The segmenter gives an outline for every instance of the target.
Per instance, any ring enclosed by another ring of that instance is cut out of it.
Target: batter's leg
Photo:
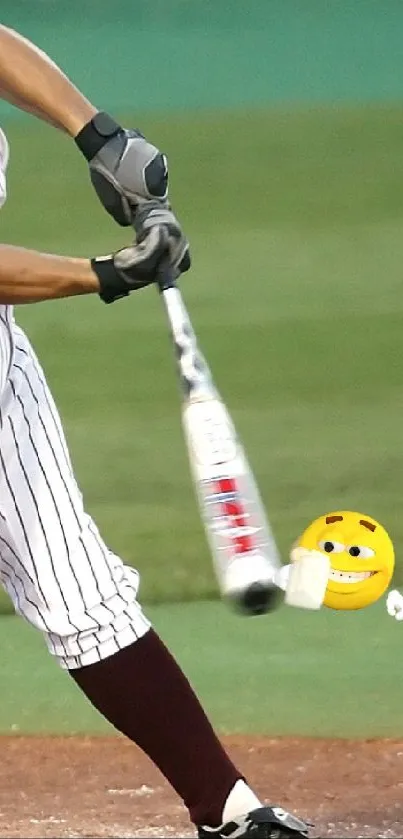
[[[151,628],[136,599],[138,575],[107,549],[90,517],[84,511],[81,495],[75,481],[59,417],[39,364],[25,336],[16,329],[16,351],[0,419],[0,574],[17,610],[44,633],[48,647],[97,709],[117,728],[143,749],[165,776],[184,802],[194,823],[217,829],[220,836],[220,825],[259,806],[258,800],[224,750],[188,681],[163,643]],[[244,831],[235,833],[239,837],[249,835],[247,825]],[[272,811],[264,810],[265,818],[270,821]],[[279,832],[279,837],[292,834]]]
[[[3,403],[0,434],[0,573],[17,611],[43,632],[49,649],[106,718],[144,749],[168,779],[189,808],[193,821],[218,822],[228,793],[240,776],[223,750],[189,684],[145,617],[136,599],[138,576],[107,549],[90,517],[86,515],[74,476],[58,413],[39,364],[25,336],[16,328],[16,348],[13,368]]]

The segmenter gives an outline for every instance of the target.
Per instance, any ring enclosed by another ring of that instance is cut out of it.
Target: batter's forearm
[[[0,25],[0,96],[20,108],[31,113],[73,136],[77,134],[94,116],[97,110],[80,92],[53,61],[37,47],[15,31]]]
[[[0,245],[0,304],[11,305],[24,304],[100,292],[99,281],[91,266],[90,260],[57,256],[6,245]]]

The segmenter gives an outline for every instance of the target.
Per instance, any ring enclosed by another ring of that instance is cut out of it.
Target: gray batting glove
[[[91,180],[101,202],[107,210],[120,225],[127,226],[132,224],[133,213],[144,200],[156,199],[162,202],[168,197],[168,170],[166,157],[154,146],[148,142],[138,130],[125,130],[106,113],[99,112],[83,128],[75,138],[75,142],[89,163]]]
[[[169,253],[173,272],[176,276],[190,268],[189,246],[178,221],[175,217],[168,203],[168,168],[166,156],[146,140],[138,130],[125,130],[108,115],[100,112],[76,135],[75,142],[89,163],[91,181],[102,204],[118,223],[123,226],[135,225],[138,236],[142,236],[142,230],[146,229],[144,220],[149,218],[147,230],[156,224],[160,224],[155,211],[159,207],[163,213],[161,222],[169,229]],[[153,220],[151,221],[148,204],[153,201]]]
[[[166,229],[162,226],[154,226],[143,240],[107,256],[93,258],[91,262],[92,268],[98,277],[100,288],[100,297],[106,303],[111,303],[120,298],[125,297],[131,292],[145,287],[157,281],[159,267],[162,259],[167,253],[168,246]]]
[[[148,237],[155,228],[163,228],[165,232],[167,245],[167,255],[174,280],[181,274],[189,270],[191,263],[188,243],[177,219],[171,210],[168,203],[162,204],[155,200],[150,200],[141,204],[134,216],[133,221],[137,236],[137,241],[141,242]]]

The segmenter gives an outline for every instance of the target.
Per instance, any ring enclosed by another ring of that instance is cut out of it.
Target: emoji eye
[[[319,548],[327,553],[340,553],[345,551],[345,546],[341,543],[334,541],[328,540],[324,540],[319,542]]]
[[[369,559],[375,555],[375,551],[370,548],[365,546],[353,545],[348,548],[348,552],[351,556],[356,557],[363,559]]]

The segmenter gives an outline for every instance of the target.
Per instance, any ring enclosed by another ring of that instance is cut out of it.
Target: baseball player
[[[200,837],[307,837],[307,825],[280,808],[263,806],[224,751],[187,679],[148,621],[137,600],[138,574],[106,547],[93,520],[87,515],[74,475],[59,416],[40,365],[26,336],[14,321],[13,305],[93,293],[107,304],[155,281],[161,258],[168,259],[176,276],[190,269],[189,245],[168,202],[168,171],[166,158],[136,130],[128,131],[91,104],[45,54],[19,34],[0,25],[0,96],[70,135],[88,163],[91,181],[103,206],[120,225],[135,225],[137,242],[113,254],[92,259],[63,257],[0,244],[0,576],[17,612],[43,633],[48,649],[102,715],[142,749],[159,768],[185,804]],[[9,149],[3,132],[0,136],[0,202],[4,204]]]

